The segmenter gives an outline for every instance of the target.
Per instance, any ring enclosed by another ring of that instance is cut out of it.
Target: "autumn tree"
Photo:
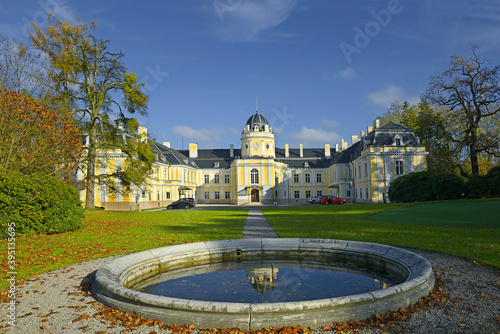
[[[123,61],[123,53],[110,51],[108,47],[109,41],[96,38],[92,33],[96,27],[96,22],[71,24],[50,16],[48,25],[43,29],[32,22],[34,31],[31,35],[31,40],[36,47],[45,53],[50,61],[50,74],[61,103],[71,108],[86,137],[85,166],[86,209],[94,209],[95,181],[105,183],[116,178],[130,184],[140,184],[144,182],[147,175],[136,172],[138,170],[149,170],[155,157],[149,149],[149,142],[145,139],[135,142],[133,150],[122,150],[127,156],[127,170],[117,173],[96,175],[97,154],[117,143],[113,125],[110,119],[110,113],[117,112],[117,118],[125,123],[130,121],[126,114],[139,113],[146,116],[148,97],[141,91],[141,87],[133,73],[127,73]],[[143,152],[137,156],[137,152]]]
[[[448,119],[437,109],[428,103],[425,99],[421,99],[417,104],[411,105],[407,102],[401,103],[397,101],[391,104],[387,113],[381,118],[381,122],[393,121],[412,129],[420,139],[421,144],[425,145],[429,155],[427,156],[428,166],[428,170],[434,174],[444,174],[455,173],[458,167],[459,160],[455,153],[454,143],[450,142],[446,131]]]
[[[78,165],[82,149],[81,141],[78,129],[68,117],[36,100],[32,97],[16,92],[1,90],[0,95],[0,167],[26,174],[38,172],[50,174],[72,173]]]
[[[426,93],[425,98],[441,110],[448,122],[446,130],[450,141],[455,147],[455,151],[462,163],[458,165],[461,175],[468,178],[472,175],[479,175],[480,168],[479,157],[483,154],[490,157],[500,157],[500,136],[497,125],[500,106],[500,88],[499,84],[500,66],[489,68],[486,61],[478,56],[477,47],[473,46],[469,56],[452,55],[449,69],[440,75],[432,76]],[[470,164],[470,173],[464,167],[467,163]]]

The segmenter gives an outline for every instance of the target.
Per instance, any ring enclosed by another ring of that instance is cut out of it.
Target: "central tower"
[[[257,112],[248,119],[242,133],[241,140],[241,150],[242,158],[256,157],[265,158],[275,158],[275,141],[274,134],[266,118]]]

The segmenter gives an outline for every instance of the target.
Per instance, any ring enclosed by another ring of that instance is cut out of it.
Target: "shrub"
[[[496,197],[500,196],[500,166],[497,166],[490,169],[487,174],[487,186],[489,194],[489,196]]]
[[[433,177],[430,172],[425,171],[423,172],[414,172],[399,177],[391,183],[388,195],[391,202],[402,202],[425,201],[433,200],[434,198],[432,181]]]
[[[446,200],[459,199],[463,197],[464,190],[464,182],[462,178],[455,174],[443,174],[441,175],[435,175],[432,180],[433,188],[433,194],[435,200]]]
[[[67,185],[55,177],[38,173],[26,175],[0,168],[0,224],[1,230],[0,234],[4,239],[7,235],[7,223],[14,223],[16,233],[29,234],[38,233],[53,234],[71,231],[80,228],[83,222],[83,209],[76,189]]]
[[[471,176],[465,185],[465,193],[467,198],[475,199],[487,196],[488,190],[488,177],[483,175],[471,175]]]

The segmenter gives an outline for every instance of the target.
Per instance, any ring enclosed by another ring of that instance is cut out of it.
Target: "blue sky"
[[[319,0],[253,0],[113,1],[40,0],[36,1],[0,1],[0,34],[27,41],[30,20],[44,26],[46,11],[53,12],[58,18],[74,21],[73,13],[85,21],[95,20],[100,24],[94,34],[109,41],[109,50],[125,52],[125,66],[143,81],[149,98],[147,118],[139,117],[140,121],[159,142],[168,141],[177,149],[187,148],[189,142],[197,142],[200,148],[228,148],[230,143],[240,148],[240,134],[248,118],[255,112],[257,98],[259,112],[269,120],[274,129],[278,147],[290,146],[321,147],[326,143],[334,145],[344,139],[350,142],[351,135],[357,135],[386,111],[389,104],[397,100],[415,103],[426,89],[431,75],[439,74],[448,68],[451,54],[466,54],[472,44],[479,45],[479,55],[490,60],[492,66],[500,64],[500,2],[493,0],[367,0],[345,1]]]

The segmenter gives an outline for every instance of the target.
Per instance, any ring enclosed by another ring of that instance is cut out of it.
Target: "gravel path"
[[[426,251],[412,250],[428,259],[444,283],[444,292],[449,296],[443,305],[413,314],[409,321],[400,321],[390,326],[375,328],[365,328],[357,332],[361,334],[379,333],[500,333],[500,273],[497,269],[476,264],[468,260],[447,255]],[[97,304],[94,299],[81,289],[92,282],[96,268],[117,257],[112,257],[79,264],[44,274],[26,282],[18,288],[18,303],[16,307],[17,320],[14,327],[7,325],[8,304],[1,304],[0,333],[113,333],[122,333],[126,328],[103,320],[94,316],[97,312]],[[132,333],[169,333],[169,331],[160,330],[158,326],[148,326],[136,329]],[[263,223],[258,213],[249,213],[250,222]]]

